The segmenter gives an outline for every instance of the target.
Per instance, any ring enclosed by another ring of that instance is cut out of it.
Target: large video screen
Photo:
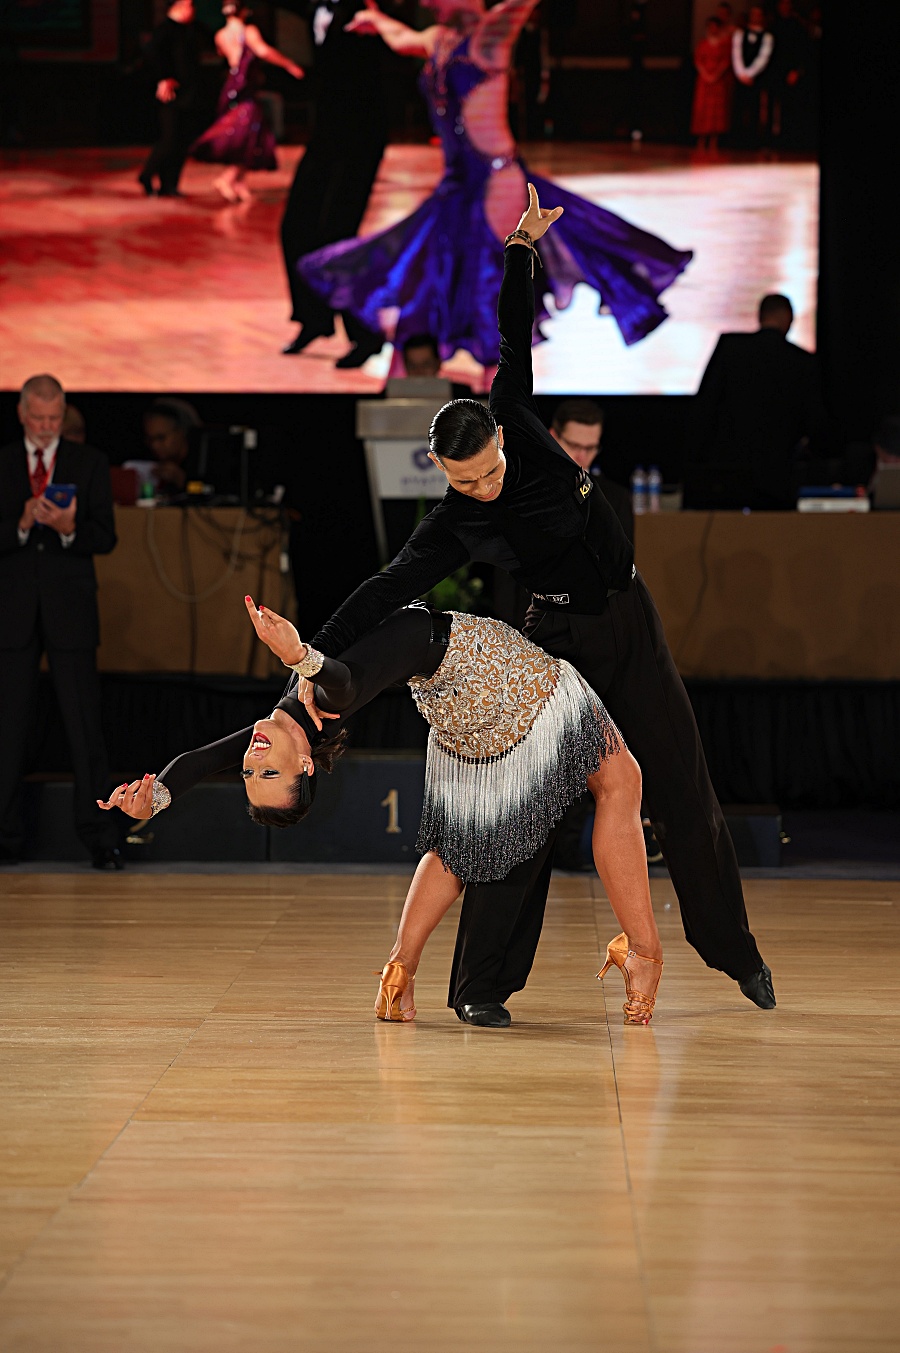
[[[349,191],[338,176],[331,184],[322,145],[272,145],[272,168],[229,177],[223,146],[233,131],[224,124],[236,109],[251,107],[274,128],[280,106],[253,87],[206,111],[213,124],[187,158],[175,193],[158,194],[145,149],[84,148],[4,151],[6,170],[0,181],[0,360],[3,389],[13,389],[35,371],[52,371],[70,391],[373,393],[404,370],[391,336],[440,328],[444,308],[470,313],[482,336],[492,329],[499,281],[484,259],[514,224],[525,173],[541,181],[542,205],[570,204],[555,231],[554,288],[534,353],[535,389],[546,394],[686,394],[694,391],[720,332],[754,329],[759,299],[768,292],[785,293],[795,307],[794,342],[814,348],[818,221],[818,167],[812,154],[774,144],[771,113],[768,144],[732,150],[728,137],[711,146],[681,133],[670,141],[531,139],[516,156],[487,160],[479,145],[489,143],[496,106],[485,102],[477,117],[466,112],[481,94],[478,70],[468,73],[452,113],[453,87],[426,90],[433,124],[443,137],[402,144],[394,132],[382,156],[355,239],[388,232],[388,243],[367,245],[360,255],[303,266],[311,286],[329,285],[335,311],[356,306],[387,336],[383,347],[355,368],[341,365],[350,343],[342,319],[298,353],[283,352],[296,336],[280,234],[286,210],[314,216],[331,195]],[[444,374],[482,389],[490,375],[490,341],[473,357],[462,341],[455,352],[443,351]],[[628,296],[635,278],[657,294],[662,322],[642,325]],[[406,309],[377,304],[379,298],[405,269]],[[302,178],[306,154],[317,156],[316,172]],[[155,126],[151,92],[146,92],[148,130]],[[776,108],[773,82],[761,107]],[[660,258],[680,259],[666,277]],[[290,197],[298,167],[303,191]]]

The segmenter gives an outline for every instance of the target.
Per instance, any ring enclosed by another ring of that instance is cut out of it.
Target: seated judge
[[[175,497],[185,492],[187,484],[199,478],[200,462],[198,440],[202,422],[194,407],[187,401],[176,398],[160,398],[155,401],[144,417],[144,433],[145,443],[155,462],[152,471],[158,494],[162,497]]]
[[[117,825],[97,807],[97,799],[107,797],[109,777],[102,727],[96,662],[99,628],[93,555],[109,553],[116,543],[109,469],[105,457],[93,448],[62,438],[66,398],[59,382],[49,374],[31,377],[22,388],[18,412],[24,435],[0,451],[0,582],[5,604],[5,620],[0,635],[0,859],[15,860],[21,856],[23,832],[18,799],[28,747],[35,734],[35,703],[41,655],[46,653],[67,738],[74,777],[74,819],[76,831],[98,869],[121,869]]]
[[[571,459],[589,473],[593,481],[613,508],[630,542],[634,536],[634,525],[630,491],[604,474],[601,459],[601,443],[604,425],[604,410],[594,401],[587,398],[571,398],[562,401],[555,409],[549,432]]]
[[[791,303],[785,295],[766,294],[759,305],[759,329],[752,333],[725,333],[719,338],[694,399],[691,423],[692,440],[691,459],[696,463],[742,467],[753,490],[755,505],[761,508],[792,508],[796,500],[794,464],[802,457],[821,451],[827,431],[816,357],[787,339],[794,318]]]

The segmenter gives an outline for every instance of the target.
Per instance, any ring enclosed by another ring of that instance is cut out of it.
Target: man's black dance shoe
[[[315,328],[311,326],[304,326],[291,342],[286,345],[282,350],[283,355],[298,355],[319,338],[333,336],[334,332],[333,327],[329,330]]]
[[[501,1003],[480,1003],[476,1004],[467,1004],[456,1008],[457,1017],[463,1022],[472,1025],[494,1028],[507,1028],[511,1023],[511,1017],[509,1012]]]
[[[774,1009],[776,1005],[771,972],[767,965],[763,962],[762,969],[739,985],[741,992],[761,1009]]]
[[[342,357],[335,362],[335,368],[344,370],[361,368],[369,358],[378,354],[382,349],[384,340],[380,339],[358,342]]]
[[[120,851],[116,848],[99,847],[92,852],[92,867],[99,870],[110,871],[119,871],[125,868],[124,860]]]

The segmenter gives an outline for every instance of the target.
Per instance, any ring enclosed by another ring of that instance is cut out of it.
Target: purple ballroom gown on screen
[[[275,137],[262,104],[256,96],[259,85],[257,77],[259,62],[250,49],[244,44],[238,66],[230,68],[218,102],[216,121],[193,144],[188,154],[200,161],[240,166],[248,170],[275,170],[277,166]]]
[[[612,213],[532,173],[515,157],[490,159],[476,149],[467,136],[461,110],[466,97],[490,76],[468,56],[469,38],[459,41],[442,70],[431,59],[422,70],[421,85],[445,154],[445,174],[436,189],[413,214],[381,233],[331,244],[301,258],[297,265],[304,281],[336,311],[349,311],[371,329],[381,330],[380,311],[399,308],[394,344],[398,347],[413,334],[430,333],[436,336],[443,361],[462,347],[484,366],[496,366],[499,356],[496,310],[503,270],[503,245],[491,231],[484,209],[490,175],[517,161],[547,207],[562,205],[565,213],[537,245],[544,272],[535,285],[561,309],[568,307],[576,284],[582,281],[595,289],[615,318],[626,344],[638,343],[667,317],[657,297],[677,279],[692,257],[692,251],[679,251]],[[549,313],[539,300],[534,341],[542,338],[537,326]]]

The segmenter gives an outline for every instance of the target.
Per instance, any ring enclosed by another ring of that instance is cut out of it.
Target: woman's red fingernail
[[[252,605],[252,598],[250,595],[246,595],[245,598],[245,602],[251,603]]]

